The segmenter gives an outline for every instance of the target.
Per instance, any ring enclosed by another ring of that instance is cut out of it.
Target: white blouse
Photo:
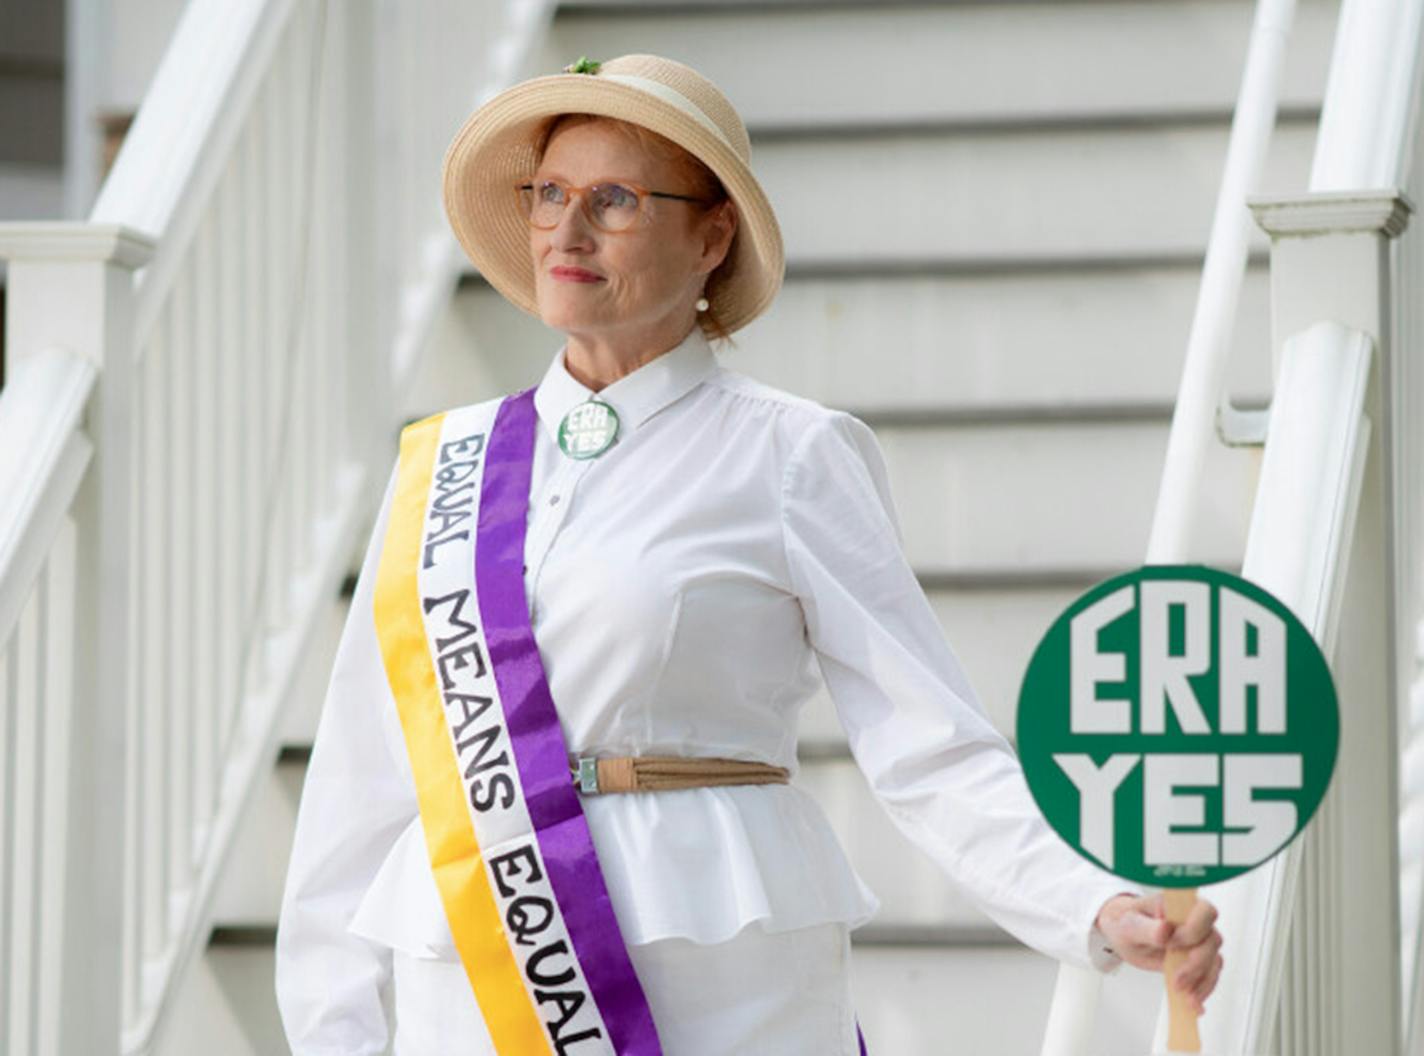
[[[1116,892],[1134,889],[1073,853],[1041,819],[1011,748],[986,717],[905,557],[883,458],[872,430],[854,416],[772,388],[722,365],[697,327],[681,344],[599,391],[621,420],[617,443],[597,459],[571,460],[556,445],[564,413],[592,394],[566,371],[560,347],[534,395],[540,422],[533,464],[525,582],[534,633],[570,751],[598,755],[685,754],[760,760],[796,770],[796,714],[824,679],[857,763],[892,819],[983,911],[1022,941],[1056,958],[1109,971],[1119,963],[1093,925],[1099,907]],[[453,957],[453,942],[431,873],[399,721],[376,643],[371,594],[392,490],[388,485],[340,644],[302,798],[277,938],[279,1000],[292,1044],[336,1051],[384,1025],[378,1005],[392,947],[417,956]],[[852,869],[816,800],[793,784],[585,796],[582,802],[624,939],[636,945],[675,935],[706,943],[725,941],[754,920],[773,932],[837,920],[857,927],[876,913],[877,900]]]

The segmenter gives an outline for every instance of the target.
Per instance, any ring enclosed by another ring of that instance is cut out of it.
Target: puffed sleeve
[[[302,794],[277,931],[275,982],[281,1018],[294,1056],[366,1056],[385,1052],[391,1039],[383,998],[391,973],[390,950],[346,930],[364,894],[395,839],[418,811],[412,781],[398,766],[382,735],[383,711],[394,706],[376,640],[372,601],[376,571],[396,479],[392,470],[339,643]]]
[[[1094,924],[1101,905],[1116,893],[1141,891],[1093,865],[1068,848],[1043,819],[1029,792],[1014,750],[988,719],[906,558],[883,455],[871,429],[853,415],[831,410],[809,426],[789,456],[782,482],[784,536],[790,579],[804,610],[807,632],[854,757],[877,798],[900,831],[927,853],[982,911],[1023,942],[1054,958],[1111,972],[1121,963]]]

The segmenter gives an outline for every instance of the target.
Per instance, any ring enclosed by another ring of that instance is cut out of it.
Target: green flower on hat
[[[583,74],[597,74],[601,66],[601,62],[589,59],[585,56],[581,56],[576,62],[568,66],[564,67],[564,72],[568,73]]]

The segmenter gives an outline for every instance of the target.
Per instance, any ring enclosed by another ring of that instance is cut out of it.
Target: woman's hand
[[[1219,952],[1223,939],[1214,925],[1218,913],[1213,903],[1199,898],[1182,924],[1175,926],[1165,919],[1164,897],[1159,893],[1145,898],[1125,893],[1110,898],[1099,911],[1096,922],[1112,950],[1129,963],[1144,970],[1161,971],[1168,949],[1186,951],[1186,958],[1173,977],[1172,984],[1187,995],[1199,1015],[1204,1011],[1204,1001],[1216,986],[1224,960]]]

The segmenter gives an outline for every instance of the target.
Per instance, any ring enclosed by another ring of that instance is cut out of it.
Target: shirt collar
[[[694,326],[682,342],[601,389],[596,395],[617,412],[621,432],[631,432],[653,415],[695,387],[717,366],[716,356],[700,327]],[[534,395],[535,408],[551,439],[556,443],[560,424],[567,412],[594,394],[568,372],[564,360],[567,343],[556,353]]]

